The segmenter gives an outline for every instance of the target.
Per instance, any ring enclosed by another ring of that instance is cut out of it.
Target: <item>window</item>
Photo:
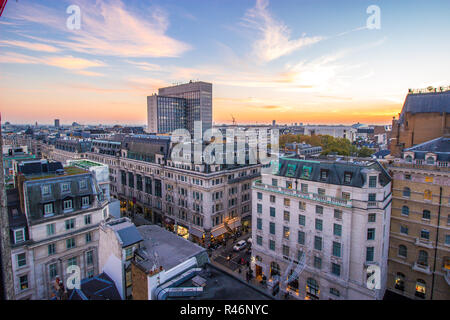
[[[290,231],[289,227],[284,226],[283,229],[283,238],[287,240],[289,240]]]
[[[304,226],[305,226],[306,217],[303,215],[299,214],[299,225]]]
[[[323,268],[322,267],[322,259],[320,257],[314,256],[314,268],[319,269]]]
[[[89,278],[93,278],[94,276],[94,271],[93,270],[89,270],[87,273],[87,277]]]
[[[85,215],[84,218],[85,224],[87,225],[91,224],[91,215]]]
[[[400,228],[400,233],[407,235],[408,233],[408,227],[406,226],[401,225]]]
[[[44,216],[46,216],[53,215],[54,211],[53,213],[53,203],[47,203],[49,204],[44,204]]]
[[[370,193],[368,196],[368,200],[369,202],[373,202],[376,201],[376,194],[374,193]]]
[[[409,216],[409,207],[407,206],[402,206],[402,209],[401,214],[405,216]]]
[[[63,202],[63,206],[64,210],[68,210],[73,209],[73,203],[71,199],[70,200],[66,200]]]
[[[367,247],[366,250],[366,262],[373,262],[374,260],[374,247]]]
[[[368,229],[367,230],[367,240],[375,240],[375,228],[370,228]]]
[[[404,291],[405,279],[405,275],[401,273],[397,273],[395,280],[394,286],[396,290]]]
[[[276,201],[276,197],[274,195],[270,195],[270,201],[271,203],[275,203]]]
[[[306,184],[302,183],[301,186],[301,192],[304,193],[308,193],[308,184]]]
[[[405,258],[407,257],[407,247],[404,245],[399,245],[398,252],[398,256]]]
[[[314,246],[315,250],[321,251],[322,249],[322,238],[318,236],[315,236],[314,241]]]
[[[257,213],[262,213],[262,204],[259,204],[258,202],[257,207]]]
[[[17,244],[25,241],[25,233],[24,229],[19,229],[14,231],[14,242]]]
[[[273,251],[275,251],[275,241],[273,240],[269,240],[269,249]]]
[[[326,181],[328,176],[328,170],[323,170],[323,168],[320,172],[320,178],[322,181]]]
[[[445,243],[446,245],[450,245],[450,235],[446,235],[445,238]]]
[[[315,219],[315,229],[321,231],[322,231],[323,225],[323,221],[320,219]]]
[[[270,215],[271,217],[275,217],[275,208],[274,207],[270,207]]]
[[[422,231],[421,229],[421,235],[420,233],[421,238],[428,240],[429,240],[430,234],[431,233],[427,230],[423,229]]]
[[[337,219],[342,219],[342,211],[338,209],[334,209],[334,218]]]
[[[425,281],[421,279],[417,279],[416,284],[415,296],[420,298],[425,299],[426,293],[426,285]]]
[[[330,265],[332,266],[331,270],[332,274],[337,275],[335,276],[340,276],[341,272],[341,266],[339,264],[333,263]]]
[[[49,224],[46,226],[47,232],[47,236],[51,236],[51,235],[55,234],[55,224],[53,223],[54,224]]]
[[[323,207],[321,206],[316,205],[316,210],[314,211],[318,214],[323,214]]]
[[[75,238],[70,238],[66,240],[66,247],[67,249],[71,249],[75,247]]]
[[[306,203],[305,202],[301,202],[300,200],[299,205],[299,209],[304,211],[305,209],[306,211]]]
[[[341,257],[341,243],[337,242],[334,242],[333,240],[332,251],[333,256],[337,257]]]
[[[335,296],[338,297],[340,296],[340,291],[335,288],[330,288],[330,294]]]
[[[424,193],[424,200],[431,201],[432,201],[432,192],[429,190],[425,190]]]
[[[304,245],[305,243],[305,232],[301,231],[298,231],[298,244]]]
[[[75,219],[69,219],[65,221],[65,226],[66,230],[70,230],[75,228]]]
[[[286,181],[286,188],[288,189],[292,189],[292,182],[288,181]]]
[[[334,224],[333,227],[333,233],[335,236],[339,236],[339,238],[342,234],[342,225],[338,224]]]
[[[86,189],[87,187],[87,182],[86,180],[83,180],[79,181],[79,188],[82,189]]]
[[[411,180],[411,174],[405,174],[404,177],[405,180]]]
[[[306,287],[306,295],[307,299],[317,300],[319,297],[319,286],[316,280],[312,278],[308,278],[307,280]]]
[[[89,231],[89,233],[86,233],[85,238],[86,243],[90,243],[92,240],[92,235]]]
[[[271,222],[270,223],[270,234],[275,234],[275,223]]]
[[[88,207],[90,204],[90,198],[89,196],[85,196],[83,197],[82,198],[82,207]]]
[[[435,161],[433,157],[429,157],[426,159],[426,163],[429,165],[434,165]]]
[[[284,211],[284,216],[283,214],[284,218],[284,222],[285,221],[289,222],[290,220],[290,213],[288,211]]]
[[[51,244],[49,244],[48,247],[48,254],[49,256],[55,254],[56,252],[55,244],[53,243]]]
[[[345,172],[344,175],[344,183],[346,184],[350,184],[351,182],[352,177],[352,173],[348,172]]]
[[[369,179],[369,188],[376,188],[377,186],[377,176],[370,176]]]
[[[428,220],[430,220],[431,216],[431,214],[429,210],[423,210],[423,219]]]
[[[290,199],[286,198],[284,198],[284,206],[290,206]]]
[[[56,277],[58,273],[57,272],[57,264],[55,263],[50,265],[49,266],[49,277],[52,281]]]
[[[426,251],[422,250],[419,251],[418,259],[417,263],[422,266],[428,266],[428,253]]]
[[[26,266],[27,262],[26,264],[26,255],[25,253],[21,253],[16,255],[17,265],[19,268],[25,266]]]
[[[262,230],[262,219],[261,218],[257,218],[257,228],[258,230]]]
[[[28,276],[26,275],[24,275],[19,277],[19,287],[21,291],[23,291],[27,289],[28,289],[29,286],[28,281]]]
[[[404,187],[403,192],[403,196],[406,197],[410,197],[411,192],[410,188],[406,187]]]
[[[262,246],[262,236],[257,235],[256,237],[257,243],[258,245]]]
[[[370,213],[368,216],[368,222],[371,223],[376,222],[376,214],[374,213]]]
[[[413,160],[411,155],[406,155],[405,157],[405,161],[409,163],[413,162],[411,161]]]
[[[282,249],[283,255],[289,257],[289,248],[290,250],[289,246],[283,245]]]
[[[126,260],[131,259],[133,255],[133,247],[129,247],[125,249],[125,254]]]
[[[276,179],[272,179],[272,186],[278,186],[278,180]]]
[[[323,196],[325,196],[326,191],[324,191],[326,190],[322,188],[318,188],[318,195]]]
[[[88,251],[86,254],[86,261],[87,265],[92,265],[93,263],[93,251]]]
[[[262,200],[263,196],[261,192],[258,192],[257,194],[257,198],[258,200]]]
[[[350,200],[350,196],[351,197],[350,193],[346,192],[342,192],[342,199],[346,200]]]
[[[49,195],[51,191],[51,186],[49,185],[45,185],[43,186],[42,187],[42,195]]]
[[[70,184],[68,183],[62,183],[61,186],[61,190],[63,193],[66,192],[70,192]]]
[[[73,258],[68,259],[68,264],[69,268],[71,266],[76,266],[77,264],[77,257],[73,257]]]

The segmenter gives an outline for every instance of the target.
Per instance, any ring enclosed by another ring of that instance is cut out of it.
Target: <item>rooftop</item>
[[[106,273],[102,273],[99,275],[94,277],[81,280],[81,289],[68,290],[68,300],[121,300],[119,293],[114,283],[110,277]]]
[[[205,249],[183,238],[156,225],[144,225],[142,226],[136,227],[144,240],[143,244],[145,248],[144,251],[148,259],[137,263],[148,270],[151,270],[155,264],[162,266],[166,271],[205,251]],[[153,252],[157,255],[157,262],[155,259]]]
[[[210,264],[206,264],[206,268],[199,272],[198,276],[207,281],[203,287],[203,291],[200,295],[190,298],[194,300],[271,300],[272,297],[258,289],[216,267],[216,266]],[[197,277],[193,277],[180,284],[178,287],[195,287],[199,284],[196,283]],[[176,298],[171,297],[167,299],[169,300],[186,299],[186,297]]]
[[[92,167],[104,166],[102,164],[87,160],[79,160],[77,161],[72,161],[71,164],[77,167],[88,170],[89,169]]]

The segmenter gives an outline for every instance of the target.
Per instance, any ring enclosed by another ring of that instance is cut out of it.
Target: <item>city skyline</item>
[[[356,3],[349,1],[282,1],[249,0],[236,2],[210,1],[193,1],[182,3],[175,1],[99,1],[95,4],[85,0],[35,3],[31,1],[8,2],[0,21],[1,71],[0,80],[3,122],[16,123],[52,123],[55,118],[61,119],[61,123],[145,124],[147,117],[146,97],[157,92],[157,88],[191,80],[213,82],[213,122],[231,124],[233,115],[238,123],[296,123],[347,124],[358,122],[373,124],[388,124],[400,111],[408,89],[432,86],[445,86],[450,65],[446,57],[450,44],[442,40],[449,23],[446,18],[450,3],[436,0],[433,5],[412,1],[360,1]],[[68,5],[77,4],[81,10],[81,30],[69,30],[66,25]],[[381,29],[367,30],[368,6],[376,4],[381,10]]]

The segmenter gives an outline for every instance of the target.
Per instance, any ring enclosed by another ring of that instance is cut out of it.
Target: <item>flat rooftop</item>
[[[102,164],[87,160],[79,160],[77,161],[73,161],[70,163],[74,166],[80,167],[80,168],[84,169],[88,169],[92,167],[98,167],[103,166]]]
[[[206,284],[203,288],[203,293],[197,296],[187,298],[191,300],[272,300],[273,298],[269,295],[239,279],[214,266],[210,264],[206,264],[206,267],[198,275],[206,280]],[[193,277],[177,287],[193,287],[197,286],[193,282]],[[167,300],[186,300],[186,297],[174,298],[172,297]]]
[[[58,178],[62,177],[76,175],[89,173],[86,170],[75,166],[67,166],[69,167],[64,167],[64,173],[62,174],[58,174],[55,172],[47,172],[31,174],[25,174],[26,181],[27,180],[37,180],[53,178]]]
[[[147,255],[148,260],[138,262],[140,265],[150,271],[155,263],[153,252],[157,253],[158,258],[158,265],[163,267],[165,270],[169,270],[202,252],[207,250],[183,238],[156,225],[141,225],[143,226],[136,227],[144,240],[143,243],[146,249],[144,250]]]

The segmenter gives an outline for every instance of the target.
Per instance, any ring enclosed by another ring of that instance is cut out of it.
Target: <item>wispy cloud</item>
[[[178,57],[185,52],[190,49],[190,45],[172,38],[166,34],[169,24],[168,15],[162,10],[154,6],[146,12],[138,14],[126,9],[124,4],[119,0],[99,0],[94,2],[86,0],[74,0],[73,2],[80,6],[82,15],[80,30],[69,31],[66,27],[65,16],[54,10],[41,5],[24,5],[14,13],[13,18],[18,20],[31,22],[47,26],[69,34],[69,41],[59,41],[58,43],[69,50],[91,54],[126,57]]]
[[[266,62],[274,60],[291,53],[304,47],[321,41],[323,38],[318,36],[314,37],[309,37],[303,36],[296,39],[291,39],[291,30],[281,21],[279,21],[273,17],[267,8],[269,4],[268,0],[257,0],[255,6],[247,11],[243,19],[243,25],[256,30],[260,33],[261,37],[253,43],[253,52],[261,61]]]
[[[47,44],[31,42],[14,40],[0,40],[0,46],[15,47],[17,47],[29,50],[42,52],[53,53],[61,51],[62,50],[56,47]]]

